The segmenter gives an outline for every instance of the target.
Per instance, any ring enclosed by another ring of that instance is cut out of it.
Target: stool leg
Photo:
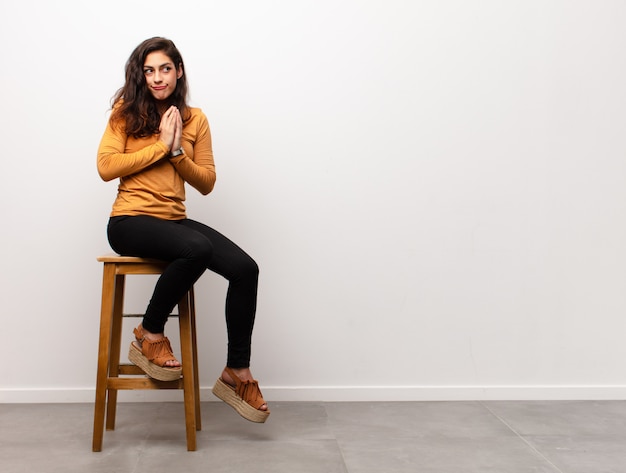
[[[101,304],[100,327],[97,371],[95,405],[94,412],[94,425],[92,447],[93,452],[100,452],[102,448],[107,387],[107,381],[109,366],[109,360],[111,333],[111,327],[115,286],[115,265],[105,263],[103,271],[102,299]]]
[[[189,295],[188,292],[179,303],[179,320],[182,361],[185,420],[186,425],[187,443],[187,447],[188,451],[196,451],[196,408],[194,378],[194,367],[191,330],[191,322]]]
[[[125,287],[125,274],[115,276],[116,282],[112,318],[112,324],[109,361],[109,373],[108,378],[119,376],[119,370],[122,332],[123,310],[124,293]],[[108,388],[106,416],[106,430],[114,430],[116,417],[117,397],[118,393],[116,389]]]
[[[199,367],[198,362],[197,341],[196,322],[195,299],[195,295],[193,285],[189,292],[190,317],[191,333],[191,339],[193,355],[194,377],[195,408],[196,420],[196,430],[201,431],[201,419],[200,400],[199,377]]]

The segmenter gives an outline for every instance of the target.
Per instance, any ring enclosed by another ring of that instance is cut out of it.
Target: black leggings
[[[205,225],[189,219],[170,221],[148,216],[119,216],[110,218],[107,230],[109,242],[114,251],[122,255],[154,258],[170,262],[157,282],[142,323],[146,330],[155,333],[163,332],[168,316],[184,295],[208,268],[229,281],[225,307],[228,342],[227,367],[236,368],[247,368],[250,363],[251,341],[256,309],[258,277],[259,270],[255,261],[240,248],[220,233]]]

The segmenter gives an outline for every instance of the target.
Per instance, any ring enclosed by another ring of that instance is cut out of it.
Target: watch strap
[[[181,155],[184,154],[184,151],[182,147],[178,149],[173,151],[170,153],[170,157],[176,157]]]

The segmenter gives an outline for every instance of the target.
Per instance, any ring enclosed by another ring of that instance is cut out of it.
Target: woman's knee
[[[243,257],[234,258],[229,261],[227,265],[225,265],[221,274],[231,282],[248,281],[256,283],[259,273],[259,268],[257,264],[253,259],[246,255],[241,256]]]
[[[238,264],[237,269],[238,275],[247,279],[254,280],[258,279],[259,272],[259,268],[256,262],[252,258],[248,257],[241,259]]]
[[[249,274],[255,277],[256,278],[258,278],[259,272],[259,267],[257,263],[251,257],[248,264],[249,265],[248,270]]]

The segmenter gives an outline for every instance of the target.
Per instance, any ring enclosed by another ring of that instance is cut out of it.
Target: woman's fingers
[[[176,106],[170,106],[161,117],[160,128],[160,139],[167,145],[170,150],[179,149],[181,146],[181,141],[183,126],[182,118],[180,112]]]

